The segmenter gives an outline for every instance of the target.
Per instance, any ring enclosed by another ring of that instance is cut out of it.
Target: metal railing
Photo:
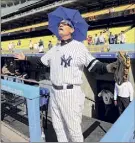
[[[24,49],[25,48],[21,49],[23,48],[17,48],[19,49],[15,49],[11,51],[7,50],[2,49],[4,50],[0,51],[3,53],[1,54],[13,54],[17,53],[22,52],[25,54],[34,54],[38,53],[38,50],[32,49],[34,50],[29,50],[28,48]],[[87,46],[87,47],[91,53],[102,52],[108,52],[109,45],[101,45],[95,46],[97,45],[90,45],[92,46]],[[48,48],[44,48],[44,52],[47,52],[48,50]]]
[[[123,113],[113,125],[101,140],[100,142],[135,142],[135,122],[134,118],[135,110],[135,98],[129,105]]]
[[[86,46],[91,53],[106,52],[114,52],[123,51],[130,52],[134,52],[134,43],[130,43],[132,44],[113,44],[97,45],[88,45]],[[34,54],[38,53],[38,50],[35,49],[31,50],[28,48],[22,48],[24,49],[20,48],[15,49],[13,51],[5,50],[3,50],[5,49],[1,50],[2,54],[15,54],[17,51],[17,53],[19,52],[23,52],[25,54]],[[44,48],[44,52],[47,52],[48,50],[48,48]]]

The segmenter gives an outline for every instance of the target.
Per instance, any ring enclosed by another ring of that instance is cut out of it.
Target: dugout
[[[115,85],[113,74],[109,74],[99,75],[95,73],[91,73],[84,69],[83,80],[82,89],[84,92],[86,96],[85,104],[83,114],[84,116],[96,118],[101,120],[105,120],[103,118],[105,110],[104,108],[104,104],[101,99],[98,98],[98,94],[102,89],[102,87],[101,86],[105,84],[109,87],[111,92],[113,93],[114,87],[114,83]],[[9,66],[9,68],[12,68],[11,70],[19,69],[21,73],[26,72],[28,75],[28,79],[32,79],[38,81],[50,80],[49,79],[49,75],[50,69],[44,66],[40,65],[34,66],[25,61],[15,61],[12,55],[5,56],[3,55],[1,59],[1,68],[6,62],[8,65],[12,62],[13,63],[12,67]],[[130,80],[133,86],[134,86],[135,78],[135,59],[133,58],[131,58],[131,68],[129,76],[129,80]],[[116,61],[116,58],[110,58],[104,57],[106,58],[101,58],[95,57],[102,62],[109,63]]]
[[[84,92],[86,96],[84,112],[83,114],[86,116],[92,117],[95,118],[102,120],[104,120],[104,116],[105,110],[103,101],[98,97],[98,93],[102,90],[102,85],[107,85],[111,92],[113,93],[114,91],[114,84],[115,86],[114,78],[113,74],[109,74],[109,73],[102,75],[101,75],[94,73],[90,73],[86,70],[88,69],[84,69],[83,80],[82,89]],[[135,86],[135,67],[135,59],[133,58],[131,58],[131,67],[129,75],[129,79],[133,86],[134,88]],[[101,62],[110,63],[116,61],[116,58],[99,58],[99,59]],[[117,113],[111,113],[115,115]]]

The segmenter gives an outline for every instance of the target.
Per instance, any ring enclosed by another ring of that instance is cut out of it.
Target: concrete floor
[[[92,118],[91,118],[84,116],[83,115],[82,122],[82,127],[83,135],[86,143],[87,142],[99,142],[100,140],[105,134],[112,125],[113,124],[109,123]],[[11,112],[10,113],[8,109],[6,112],[7,114],[4,119],[4,123],[5,123],[12,127],[16,130],[28,137],[29,137],[29,133],[28,124],[27,116],[22,114],[24,113],[20,110],[18,110],[18,114],[15,114]],[[49,142],[56,142],[57,140],[55,132],[52,126],[51,118],[48,116],[48,128],[49,129],[45,130],[46,137],[46,141]]]

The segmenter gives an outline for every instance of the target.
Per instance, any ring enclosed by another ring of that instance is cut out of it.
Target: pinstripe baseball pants
[[[83,93],[80,86],[76,86],[72,89],[58,90],[52,89],[52,92],[50,98],[50,104],[52,120],[53,126],[56,133],[58,142],[70,142],[68,141],[75,142],[83,142],[83,137],[81,128],[82,112],[83,111],[85,95]]]

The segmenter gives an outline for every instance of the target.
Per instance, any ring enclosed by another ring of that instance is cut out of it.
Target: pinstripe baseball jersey
[[[75,40],[73,40],[68,43],[62,46],[61,45],[57,46],[54,47],[45,54],[41,59],[42,63],[47,66],[50,66],[50,78],[53,84],[57,85],[70,84],[80,85],[82,82],[82,74],[84,66],[85,66],[88,68],[89,72],[97,62],[99,60],[97,60],[92,56],[88,50],[84,45],[84,44]]]
[[[82,112],[83,109],[85,96],[81,90],[80,86],[72,86],[75,87],[71,90],[68,90],[70,89],[64,87],[64,84],[68,84],[79,85],[82,83],[82,72],[85,65],[88,70],[89,71],[99,73],[106,73],[107,71],[106,64],[100,62],[93,57],[88,50],[82,43],[75,40],[69,39],[65,41],[61,41],[61,44],[56,46],[52,48],[40,59],[40,57],[27,57],[26,59],[32,64],[42,64],[50,67],[50,78],[53,85],[53,87],[60,86],[62,85],[64,90],[57,90],[56,88],[52,88],[51,92],[50,93],[50,104],[51,114],[53,126],[57,136],[58,142],[66,142],[70,141],[75,142],[83,142],[83,138],[81,126]]]

